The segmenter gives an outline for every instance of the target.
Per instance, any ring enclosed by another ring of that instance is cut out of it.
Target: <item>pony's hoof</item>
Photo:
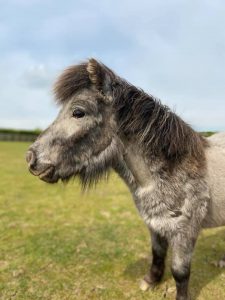
[[[225,257],[222,258],[222,259],[217,262],[217,266],[220,268],[225,268]]]
[[[150,289],[151,287],[151,285],[144,279],[143,278],[140,282],[139,286],[142,291],[146,291]]]
[[[147,291],[148,289],[152,289],[156,286],[157,282],[152,282],[152,281],[150,277],[150,275],[146,274],[148,275],[145,275],[144,279],[141,280],[140,285],[140,289],[143,291]]]

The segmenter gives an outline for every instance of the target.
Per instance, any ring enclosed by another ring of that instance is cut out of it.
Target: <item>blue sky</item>
[[[137,1],[117,0],[94,1],[90,0],[77,1],[37,0],[0,0],[0,104],[0,127],[33,128],[45,128],[55,117],[58,110],[54,103],[51,91],[53,82],[57,76],[66,66],[80,62],[90,57],[94,57],[102,61],[127,80],[159,98],[173,109],[196,129],[201,130],[225,130],[225,2],[221,0],[141,0]]]

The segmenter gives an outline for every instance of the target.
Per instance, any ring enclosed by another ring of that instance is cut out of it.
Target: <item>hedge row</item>
[[[30,130],[25,130],[9,129],[1,129],[0,127],[0,133],[18,134],[29,135],[38,135],[42,132],[41,131],[40,129]]]
[[[209,131],[205,131],[207,132],[200,132],[203,136],[208,137],[214,134],[215,133],[217,132]]]
[[[34,141],[41,132],[41,130],[40,129],[32,130],[25,130],[7,129],[0,129],[0,140],[3,141]],[[215,133],[213,132],[210,131],[206,132],[201,132],[202,135],[206,137],[210,136]]]

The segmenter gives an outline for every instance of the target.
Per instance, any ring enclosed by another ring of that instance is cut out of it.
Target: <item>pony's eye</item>
[[[77,118],[81,118],[85,116],[85,112],[83,110],[79,109],[75,109],[73,112],[73,117]]]

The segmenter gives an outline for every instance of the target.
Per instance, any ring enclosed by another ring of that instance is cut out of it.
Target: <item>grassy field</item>
[[[60,183],[56,185],[47,185],[28,173],[24,158],[28,144],[11,142],[0,142],[0,279],[0,299],[42,299],[53,300],[76,299],[121,300],[125,299],[138,300],[174,299],[175,291],[175,285],[169,270],[170,254],[168,258],[168,265],[163,282],[153,291],[142,292],[139,288],[139,282],[146,272],[149,266],[149,238],[147,230],[137,213],[128,190],[118,177],[113,173],[108,183],[103,182],[95,189],[85,194],[81,193],[78,182],[73,182],[65,186]],[[193,259],[191,283],[191,292],[193,299],[225,299],[225,269],[220,269],[214,266],[214,261],[218,260],[225,251],[225,228],[220,228],[201,232]]]

